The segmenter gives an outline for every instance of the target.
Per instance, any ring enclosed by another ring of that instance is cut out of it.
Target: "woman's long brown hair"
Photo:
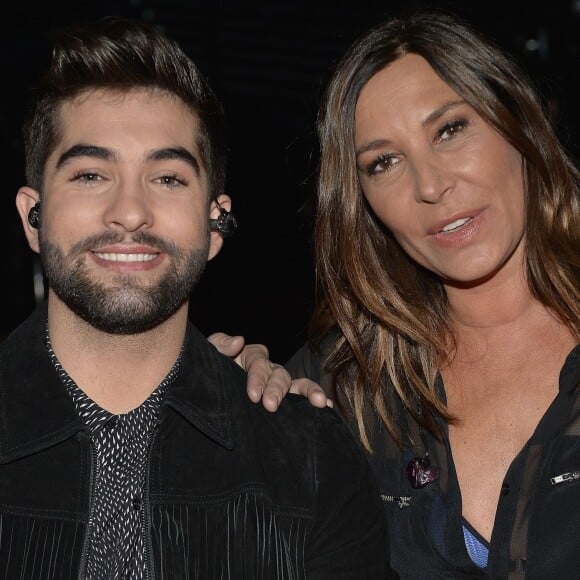
[[[483,38],[467,24],[448,14],[432,12],[387,22],[369,31],[347,51],[334,72],[321,105],[318,124],[321,151],[315,235],[315,250],[318,303],[310,324],[311,347],[317,349],[322,338],[335,331],[337,337],[325,365],[339,394],[347,399],[357,422],[363,444],[370,450],[370,442],[364,418],[367,408],[374,409],[397,443],[402,444],[392,402],[397,397],[423,426],[440,436],[443,421],[453,420],[435,388],[438,369],[452,358],[455,347],[446,294],[438,277],[411,260],[367,205],[357,175],[354,148],[355,106],[362,88],[373,75],[408,52],[422,56],[445,82],[460,95],[523,156],[527,212],[525,239],[528,283],[534,296],[549,308],[579,337],[578,170],[563,148],[537,94],[523,70],[492,42]]]

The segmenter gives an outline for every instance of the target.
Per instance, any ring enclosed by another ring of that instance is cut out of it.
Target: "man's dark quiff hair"
[[[25,157],[25,174],[28,186],[42,192],[44,167],[59,137],[59,111],[62,104],[89,90],[100,89],[125,92],[138,88],[164,91],[181,99],[197,117],[199,122],[198,147],[209,178],[210,196],[212,200],[224,191],[226,171],[225,123],[222,107],[209,84],[193,62],[178,45],[149,23],[120,17],[106,17],[97,21],[63,28],[52,33],[53,47],[49,66],[33,95],[33,100],[24,121],[23,134]]]

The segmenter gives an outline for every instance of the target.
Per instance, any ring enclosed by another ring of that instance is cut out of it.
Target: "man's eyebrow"
[[[167,148],[157,149],[148,155],[148,160],[154,161],[176,159],[184,161],[187,163],[199,174],[201,170],[199,160],[186,149],[182,147],[177,147],[173,148]]]
[[[61,154],[56,164],[56,168],[58,169],[70,159],[80,157],[91,157],[103,160],[115,160],[118,158],[115,152],[107,148],[88,144],[78,144],[73,146]]]
[[[57,162],[56,166],[57,170],[69,160],[78,157],[91,157],[106,161],[118,161],[120,156],[114,151],[104,147],[87,144],[78,144],[73,146],[61,154]],[[150,161],[155,161],[173,159],[183,160],[187,163],[199,174],[201,170],[199,160],[186,149],[182,147],[171,147],[154,150],[146,157]]]

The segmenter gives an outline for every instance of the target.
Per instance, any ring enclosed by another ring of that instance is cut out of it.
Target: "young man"
[[[246,397],[244,371],[214,348],[188,320],[188,298],[207,261],[218,254],[224,238],[235,229],[229,197],[224,194],[225,164],[221,109],[209,86],[186,55],[171,41],[146,24],[119,19],[105,20],[63,33],[56,40],[52,61],[37,93],[24,129],[27,185],[17,192],[17,206],[30,248],[40,254],[49,289],[46,307],[40,308],[0,345],[0,578],[33,580],[194,578],[267,579],[304,578],[380,579],[389,577],[386,530],[378,495],[367,461],[349,431],[331,408],[316,409],[300,396],[288,397],[275,415]]]

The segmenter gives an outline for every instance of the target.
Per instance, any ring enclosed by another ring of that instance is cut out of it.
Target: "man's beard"
[[[152,329],[165,321],[183,305],[205,269],[208,253],[209,235],[203,247],[186,252],[175,245],[145,232],[132,235],[132,242],[151,246],[167,254],[170,259],[170,268],[155,285],[144,287],[137,282],[137,273],[118,274],[114,280],[106,284],[91,279],[85,260],[87,251],[93,248],[122,242],[118,234],[95,236],[85,239],[73,246],[66,257],[59,246],[41,236],[41,261],[48,285],[72,311],[95,328],[108,333],[122,335],[136,334]]]

